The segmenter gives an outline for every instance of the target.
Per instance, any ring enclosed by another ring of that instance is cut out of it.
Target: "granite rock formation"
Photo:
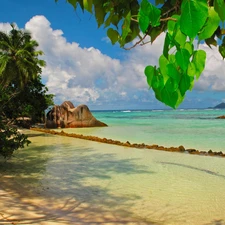
[[[215,119],[225,119],[225,115],[221,115],[223,116],[219,116]]]
[[[96,119],[92,114],[89,109],[86,105],[80,105],[76,107],[74,107],[73,103],[69,101],[65,101],[59,106],[60,105],[56,105],[47,113],[46,124],[46,128],[65,128],[86,127],[98,127],[107,126],[106,124]]]

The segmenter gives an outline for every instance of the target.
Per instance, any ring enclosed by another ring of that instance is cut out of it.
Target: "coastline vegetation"
[[[38,59],[38,56],[43,55],[42,51],[37,50],[38,44],[35,40],[33,40],[29,32],[17,29],[13,23],[12,26],[11,32],[7,33],[0,31],[0,153],[4,158],[8,158],[12,156],[13,152],[19,148],[22,148],[30,143],[26,135],[20,133],[17,129],[18,117],[29,117],[32,122],[40,122],[44,116],[44,110],[53,104],[53,95],[47,93],[48,89],[41,82],[41,68],[45,66],[45,61]]]

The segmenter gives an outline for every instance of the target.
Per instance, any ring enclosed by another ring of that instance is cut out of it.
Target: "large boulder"
[[[216,118],[217,119],[225,119],[225,115],[223,115]]]
[[[60,106],[56,105],[47,113],[46,128],[60,128],[58,127],[65,128],[86,127],[98,127],[107,126],[106,124],[96,119],[92,114],[89,109],[86,105],[80,105],[76,107],[74,107],[73,103],[69,101],[64,101]]]

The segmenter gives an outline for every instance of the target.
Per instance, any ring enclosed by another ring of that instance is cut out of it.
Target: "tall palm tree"
[[[37,58],[44,53],[41,51],[37,51],[38,44],[34,39],[33,41],[31,35],[28,31],[16,29],[15,25],[11,23],[12,30],[8,34],[4,32],[0,31],[0,86],[3,88],[9,85],[7,84],[12,84],[16,86],[23,87],[28,81],[36,78],[42,72],[41,67],[45,66],[45,61]]]

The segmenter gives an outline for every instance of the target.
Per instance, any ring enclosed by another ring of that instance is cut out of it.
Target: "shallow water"
[[[94,116],[98,119],[108,124],[108,127],[74,129],[65,129],[64,131],[68,133],[74,133],[108,138],[125,142],[128,141],[131,143],[144,143],[150,145],[156,144],[168,147],[177,147],[182,145],[187,149],[195,149],[203,151],[209,151],[209,150],[225,152],[225,140],[224,136],[225,132],[225,120],[221,119],[214,119],[217,117],[225,114],[225,110],[198,109],[200,110],[191,109],[193,110],[164,110],[142,111],[113,111],[93,112]],[[57,129],[58,132],[61,129]]]
[[[67,199],[73,199],[94,209],[94,213],[100,217],[106,212],[115,215],[119,218],[126,218],[148,224],[189,224],[208,224],[225,224],[225,159],[217,157],[199,156],[182,153],[172,153],[153,150],[128,148],[59,136],[55,136],[32,131],[27,131],[33,144],[24,149],[17,151],[16,157],[0,168],[3,178],[11,177],[14,183],[21,187],[32,195],[42,198],[63,201]]]

